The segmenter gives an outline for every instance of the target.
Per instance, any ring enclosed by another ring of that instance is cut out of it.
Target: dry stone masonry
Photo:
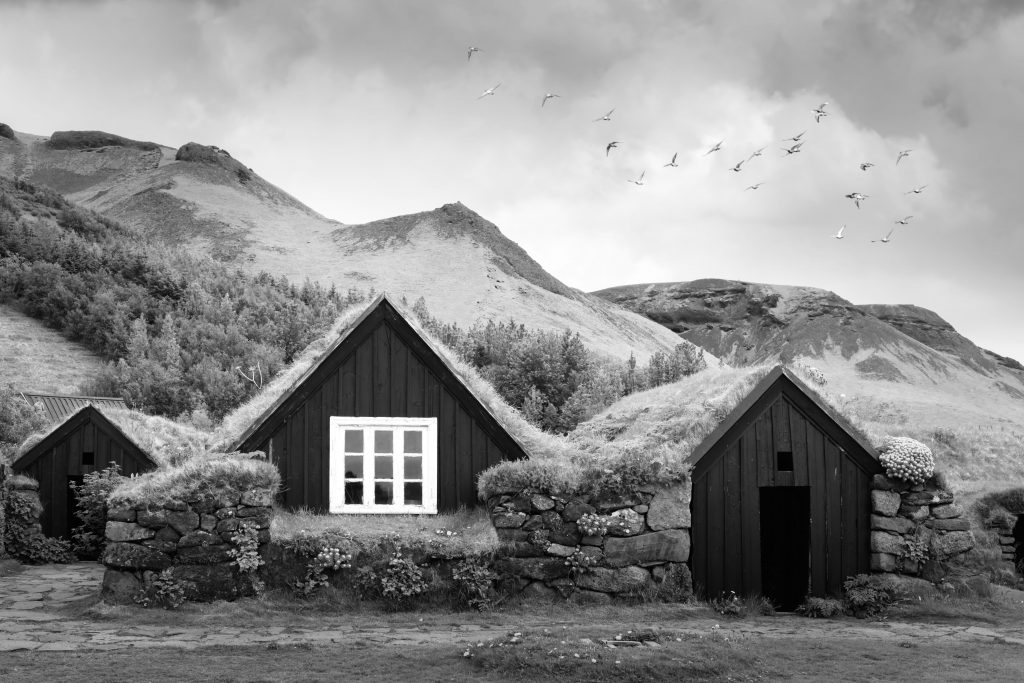
[[[690,484],[686,482],[675,486],[653,487],[624,495],[567,498],[530,492],[492,496],[487,502],[492,522],[503,545],[495,565],[496,571],[529,597],[552,599],[559,597],[593,603],[610,602],[611,597],[653,593],[672,599],[682,599],[692,594],[691,577],[686,564],[690,551]]]
[[[928,483],[915,485],[877,474],[872,480],[871,501],[872,505],[871,526],[871,570],[876,572],[918,575],[931,581],[941,580],[948,572],[950,559],[974,548],[974,539],[970,530],[970,523],[960,505],[956,504],[952,493]]]
[[[150,586],[163,570],[169,570],[166,575],[184,585],[186,599],[201,601],[232,598],[253,593],[252,576],[241,573],[231,552],[236,546],[233,539],[243,525],[256,529],[260,553],[265,554],[270,538],[272,516],[273,490],[258,488],[242,492],[228,490],[187,499],[109,508],[105,534],[107,544],[101,559],[106,568],[103,584],[103,596],[116,601],[131,601],[143,589]]]

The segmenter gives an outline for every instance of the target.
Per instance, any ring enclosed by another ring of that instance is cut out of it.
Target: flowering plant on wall
[[[887,437],[885,444],[880,455],[880,462],[886,469],[886,474],[891,478],[897,478],[915,484],[922,484],[934,474],[935,463],[931,450],[924,444],[914,439],[907,437]]]

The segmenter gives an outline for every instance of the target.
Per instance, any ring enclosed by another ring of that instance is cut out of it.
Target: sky
[[[976,344],[1024,362],[1024,187],[1018,165],[1024,141],[1024,4],[1010,0],[620,1],[580,0],[233,2],[0,1],[0,120],[27,134],[91,128],[176,147],[191,141],[220,146],[265,178],[328,217],[351,224],[422,211],[458,200],[494,223],[559,280],[586,291],[633,283],[682,281],[710,277],[827,289],[856,304],[913,304],[933,310]],[[800,152],[787,155],[785,149],[802,132]],[[826,116],[816,123],[813,110],[826,101]],[[859,209],[845,194],[867,194]]]

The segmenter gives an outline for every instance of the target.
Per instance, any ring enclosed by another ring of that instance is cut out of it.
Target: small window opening
[[[82,452],[82,466],[95,466],[95,456],[94,452]]]
[[[793,456],[792,452],[786,451],[779,451],[777,454],[777,471],[792,472],[794,468],[793,465]]]

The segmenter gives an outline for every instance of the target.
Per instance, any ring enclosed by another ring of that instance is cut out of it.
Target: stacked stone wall
[[[609,602],[612,598],[642,594],[655,595],[677,600],[692,596],[692,580],[686,563],[690,552],[690,483],[685,482],[676,486],[652,488],[623,495],[568,498],[529,492],[494,496],[487,501],[492,522],[502,543],[494,568],[504,580],[529,597],[553,599],[560,597],[582,602]],[[605,534],[586,535],[578,523],[585,514],[592,521],[595,515],[608,528]]]
[[[273,490],[257,488],[245,492],[227,491],[181,500],[109,507],[105,532],[106,546],[101,560],[106,567],[102,596],[117,602],[129,602],[152,584],[162,572],[183,585],[187,599],[197,601],[234,598],[254,594],[253,574],[240,572],[231,551],[237,547],[232,540],[244,526],[256,529],[260,555],[266,556],[272,518]]]
[[[877,474],[872,481],[871,500],[872,504],[871,527],[871,569],[875,572],[917,575],[932,581],[942,580],[949,572],[950,566],[956,557],[972,549],[975,543],[970,523],[961,506],[956,503],[951,492],[930,484],[914,485]]]
[[[5,477],[0,484],[0,558],[7,557],[8,552],[17,552],[16,548],[7,548],[8,535],[18,536],[22,544],[30,542],[33,537],[43,535],[40,519],[43,512],[43,506],[38,492],[39,484],[32,478],[22,475],[9,476],[9,472],[5,472]],[[8,530],[8,524],[17,526]],[[11,539],[16,545],[16,541]]]

